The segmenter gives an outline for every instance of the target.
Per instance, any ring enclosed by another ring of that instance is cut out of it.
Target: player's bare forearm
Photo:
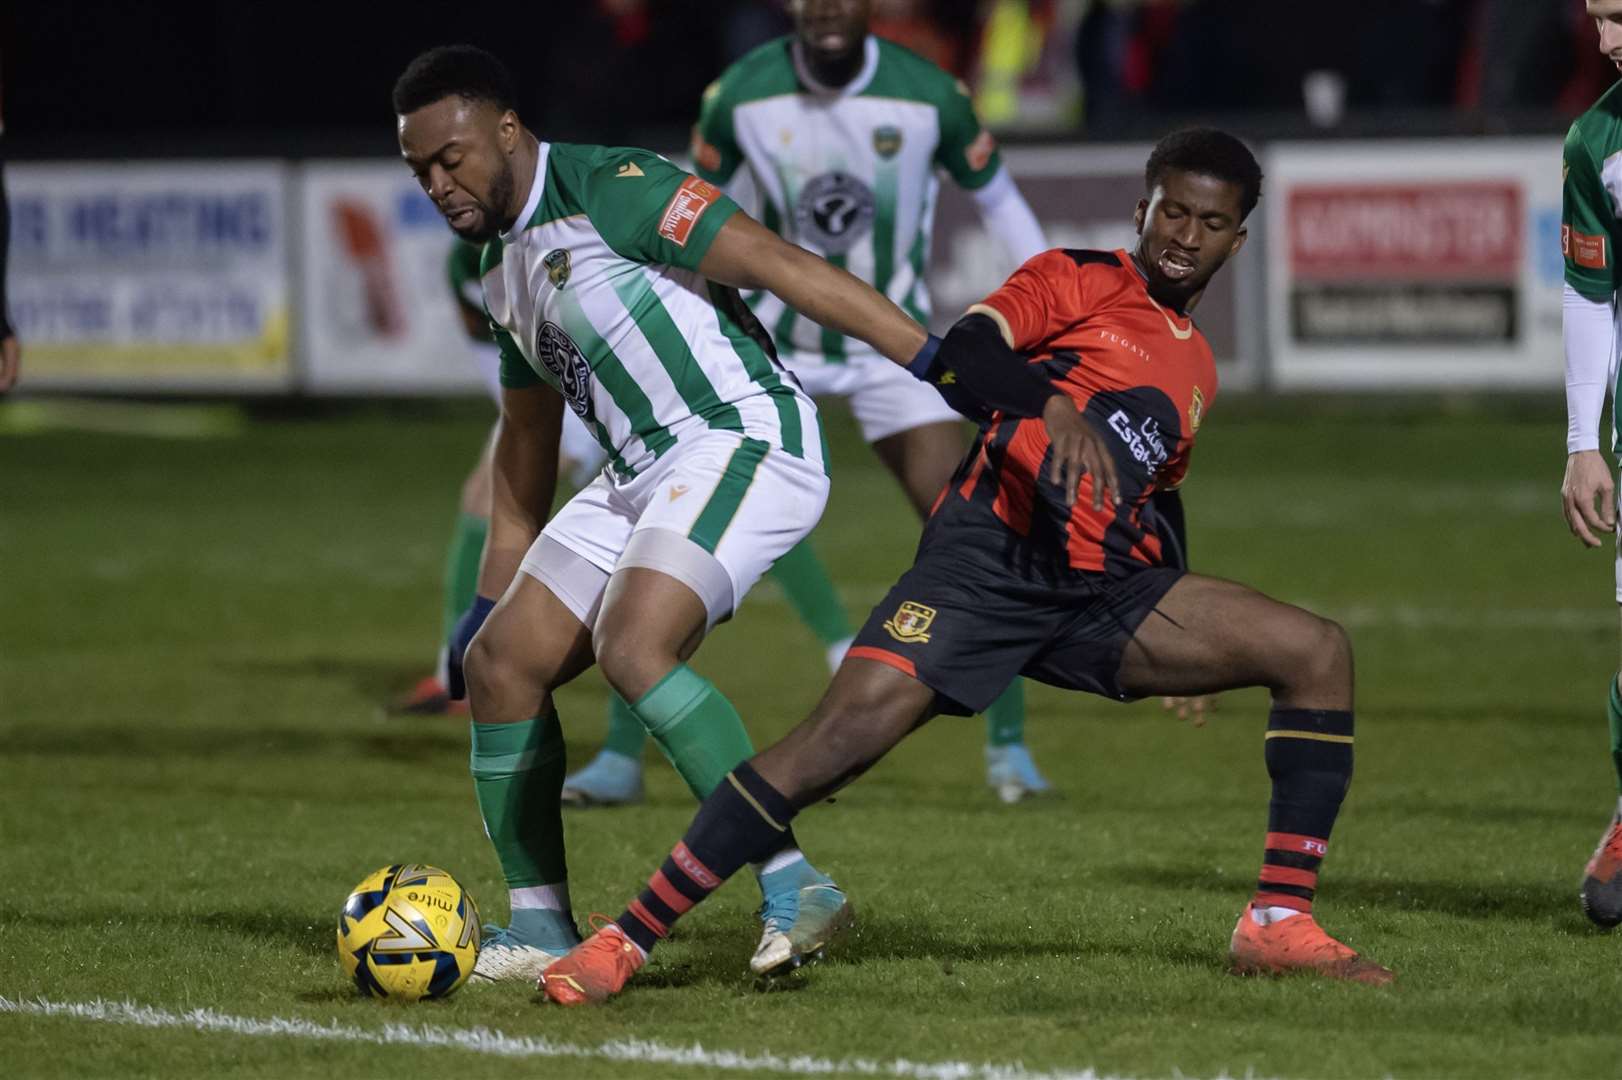
[[[494,599],[501,597],[516,575],[523,558],[546,523],[556,488],[562,400],[553,390],[538,387],[526,390],[503,390],[503,413],[492,456],[492,484],[490,525],[480,569],[478,594]]]
[[[740,212],[723,225],[701,263],[700,272],[717,283],[747,290],[767,289],[805,317],[839,333],[865,341],[883,355],[903,366],[911,360],[927,340],[927,331],[892,302],[858,278],[799,247],[789,243]]]

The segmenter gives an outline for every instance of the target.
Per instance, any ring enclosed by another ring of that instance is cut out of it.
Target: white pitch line
[[[883,1061],[861,1058],[832,1059],[807,1055],[790,1056],[709,1049],[697,1044],[675,1046],[642,1039],[621,1039],[591,1046],[528,1036],[512,1036],[485,1028],[451,1028],[436,1025],[389,1023],[379,1029],[285,1017],[258,1018],[235,1016],[202,1007],[181,1013],[130,1002],[58,1002],[43,998],[13,999],[0,995],[0,1013],[59,1018],[150,1028],[186,1029],[201,1032],[371,1045],[447,1048],[506,1058],[567,1058],[785,1075],[895,1077],[904,1080],[1120,1080],[1091,1070],[1048,1072],[1030,1071],[1017,1064],[978,1064],[966,1062],[916,1062],[905,1059]]]

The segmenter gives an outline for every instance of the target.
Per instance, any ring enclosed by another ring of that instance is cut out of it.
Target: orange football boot
[[[543,970],[537,985],[553,1002],[567,1006],[604,1002],[622,989],[631,976],[643,966],[647,958],[614,922],[605,922],[587,939]]]
[[[468,703],[465,698],[461,700],[452,700],[444,683],[437,676],[431,675],[423,678],[414,686],[411,692],[391,703],[389,711],[397,715],[446,715],[455,716],[468,714]]]
[[[1622,817],[1615,817],[1586,867],[1580,893],[1583,910],[1595,924],[1605,928],[1610,928],[1622,923]]]
[[[1314,971],[1331,977],[1373,985],[1388,985],[1396,978],[1391,971],[1362,957],[1354,950],[1328,935],[1307,912],[1262,926],[1251,917],[1252,905],[1247,905],[1235,928],[1230,944],[1230,970],[1237,975],[1280,974],[1300,970]]]

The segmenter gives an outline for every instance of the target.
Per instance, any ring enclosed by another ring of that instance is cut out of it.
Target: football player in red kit
[[[814,714],[778,742],[737,767],[703,803],[685,836],[622,915],[547,969],[540,982],[550,999],[567,1004],[601,1000],[618,991],[677,919],[739,868],[773,849],[797,813],[847,784],[933,715],[978,712],[1017,676],[1124,700],[1151,695],[1191,696],[1262,685],[1273,694],[1263,751],[1273,788],[1259,882],[1231,937],[1230,966],[1241,974],[1304,969],[1366,983],[1388,983],[1394,976],[1325,933],[1311,914],[1317,876],[1352,771],[1353,687],[1350,643],[1339,625],[1238,584],[1187,572],[1178,486],[1217,388],[1211,349],[1189,314],[1213,275],[1245,242],[1244,220],[1260,199],[1261,169],[1242,142],[1217,130],[1197,129],[1168,135],[1152,152],[1135,218],[1139,239],[1132,251],[1048,251],[1030,260],[914,360],[911,369],[983,422],[980,437],[935,505],[912,566],[871,615]],[[825,942],[796,942],[797,955],[814,956]]]

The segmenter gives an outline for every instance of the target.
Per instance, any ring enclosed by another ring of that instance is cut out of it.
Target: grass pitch
[[[439,570],[458,483],[488,421],[483,411],[399,409],[188,424],[54,423],[34,405],[0,440],[0,999],[119,1003],[290,1022],[266,1037],[0,1011],[0,1058],[8,1075],[133,1077],[462,1075],[695,1076],[722,1071],[721,1057],[678,1068],[648,1046],[766,1054],[1149,1076],[1600,1076],[1619,1072],[1622,937],[1592,931],[1576,906],[1576,879],[1613,806],[1603,696],[1618,653],[1610,551],[1581,552],[1558,519],[1561,419],[1556,402],[1481,411],[1228,403],[1205,428],[1186,492],[1194,565],[1340,617],[1352,631],[1359,669],[1358,772],[1324,869],[1317,913],[1328,928],[1400,974],[1387,991],[1307,979],[1239,980],[1223,972],[1227,936],[1254,882],[1265,824],[1264,695],[1230,694],[1207,729],[1190,730],[1148,703],[1127,707],[1033,686],[1027,737],[1061,797],[1005,809],[983,784],[980,722],[939,719],[846,793],[796,825],[807,849],[853,893],[862,927],[818,966],[761,994],[744,974],[756,933],[753,884],[740,879],[688,920],[624,997],[603,1009],[562,1012],[521,986],[464,990],[448,1002],[404,1008],[355,999],[335,964],[332,924],[347,889],[378,864],[422,860],[452,869],[500,922],[505,897],[471,797],[463,722],[385,718],[379,705],[424,670],[436,647]],[[820,652],[768,584],[704,647],[695,665],[730,695],[763,741],[808,711],[826,681]],[[858,620],[909,562],[918,526],[841,414],[833,411],[834,498],[817,538]],[[568,816],[576,911],[617,912],[685,827],[693,805],[672,771],[652,762],[646,806]],[[511,1060],[468,1050],[291,1037],[296,1021],[379,1034],[398,1024],[487,1030],[582,1048],[639,1038],[623,1059]],[[604,686],[591,674],[559,697],[575,763],[592,753],[604,727]]]

